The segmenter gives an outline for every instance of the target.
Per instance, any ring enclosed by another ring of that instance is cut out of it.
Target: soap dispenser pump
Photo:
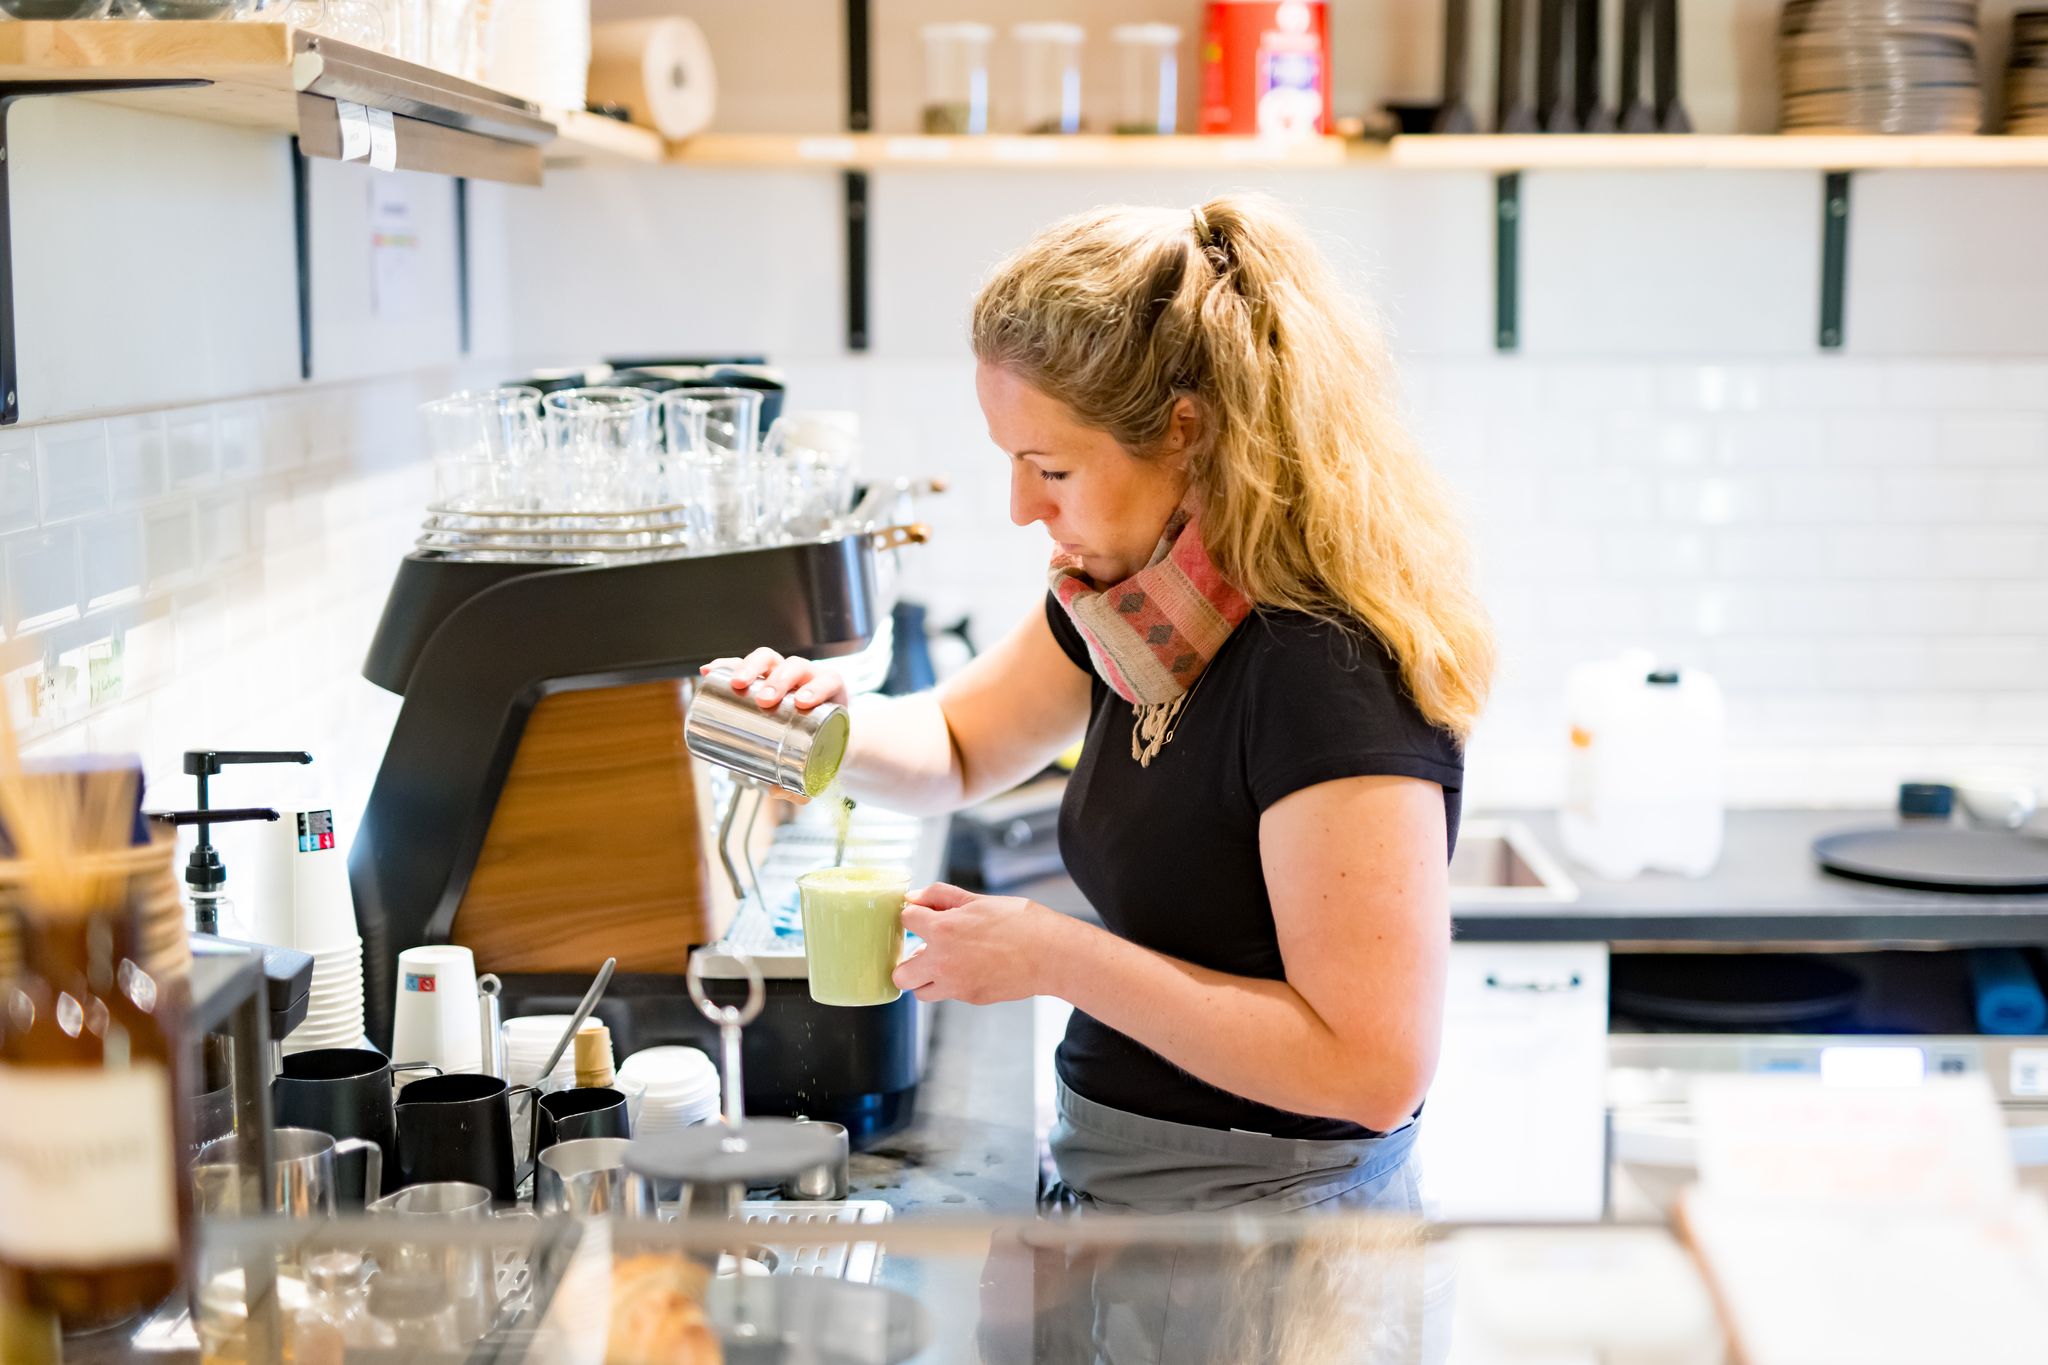
[[[226,868],[210,840],[210,827],[214,824],[253,820],[277,821],[280,813],[270,808],[213,809],[209,807],[209,778],[219,774],[225,765],[273,763],[311,764],[312,756],[304,751],[222,751],[202,750],[183,753],[183,771],[197,780],[197,810],[151,813],[150,818],[162,824],[197,826],[197,840],[184,873],[194,911],[194,930],[201,933],[218,933],[221,908],[225,903]]]

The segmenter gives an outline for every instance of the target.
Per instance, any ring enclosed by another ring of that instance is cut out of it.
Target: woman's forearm
[[[1402,1123],[1423,1097],[1409,1059],[1417,1039],[1378,1038],[1369,1049],[1336,1034],[1294,987],[1284,982],[1235,976],[1192,965],[1142,947],[1095,926],[1060,916],[1059,940],[1050,954],[1050,993],[1149,1048],[1200,1079],[1232,1093],[1288,1112],[1345,1119],[1385,1132]]]
[[[963,770],[936,692],[926,691],[903,696],[860,695],[852,701],[849,746],[840,771],[841,788],[856,801],[869,801],[906,814],[925,815],[955,810],[962,804]]]

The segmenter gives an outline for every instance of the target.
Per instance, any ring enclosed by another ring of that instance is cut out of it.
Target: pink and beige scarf
[[[1096,672],[1119,696],[1133,705],[1132,757],[1145,767],[1172,738],[1178,717],[1200,675],[1232,631],[1250,613],[1251,603],[1224,579],[1205,550],[1191,497],[1169,522],[1147,566],[1122,582],[1100,589],[1072,556],[1055,555],[1050,567],[1050,589],[1085,640]]]

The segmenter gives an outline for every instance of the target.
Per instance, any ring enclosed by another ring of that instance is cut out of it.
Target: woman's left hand
[[[1046,994],[1061,929],[1074,922],[1047,907],[1020,897],[985,896],[939,882],[906,898],[903,926],[923,940],[924,946],[894,969],[894,984],[926,1001],[952,999],[982,1005]]]

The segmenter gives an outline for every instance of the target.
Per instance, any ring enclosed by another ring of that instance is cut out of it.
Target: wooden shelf
[[[1328,137],[1302,142],[1275,142],[1243,137],[1039,136],[945,136],[866,134],[799,136],[707,133],[673,145],[669,159],[691,165],[897,169],[961,167],[1118,168],[1170,167],[1225,168],[1232,166],[1331,167],[1343,164],[1350,153],[1342,140]]]
[[[1958,136],[1690,135],[1486,135],[1408,136],[1393,138],[1382,154],[1389,165],[1404,169],[1512,171],[1554,169],[1603,170],[1642,169],[1815,170],[1828,171],[1903,168],[2048,168],[2048,137]]]
[[[398,133],[400,166],[538,184],[541,146],[555,140],[555,127],[526,101],[411,63],[281,24],[231,21],[114,21],[0,23],[0,85],[70,84],[88,86],[77,95],[184,117],[302,136],[311,155],[339,155],[339,139],[333,128],[336,102],[392,112]],[[121,89],[122,84],[142,81],[191,81],[205,84],[179,88]]]
[[[1386,142],[1344,141],[1333,137],[1291,143],[1239,137],[991,136],[969,137],[863,134],[801,136],[706,134],[671,146],[669,160],[690,165],[896,169],[960,167],[1125,168],[1321,168],[1382,166],[1400,170],[1524,170],[1729,169],[1842,170],[1901,168],[2048,168],[2048,137],[1962,136],[1928,137],[1761,135],[1543,135],[1401,136]]]
[[[669,146],[657,131],[582,111],[550,111],[548,116],[557,126],[558,136],[546,149],[546,161],[551,165],[606,164],[656,164],[668,159]]]

